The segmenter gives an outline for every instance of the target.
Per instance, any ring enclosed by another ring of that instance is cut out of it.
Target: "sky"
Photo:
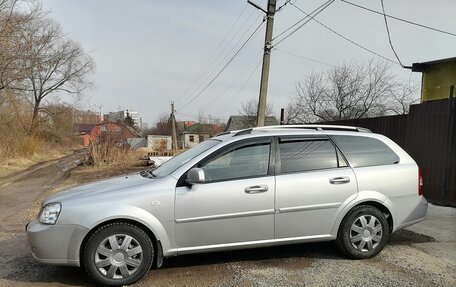
[[[202,91],[261,23],[265,13],[247,4],[246,0],[174,0],[163,1],[153,0],[43,0],[43,7],[50,12],[50,17],[58,21],[67,35],[79,43],[95,60],[97,68],[92,77],[94,84],[93,88],[85,91],[79,105],[83,108],[105,113],[122,109],[138,111],[144,122],[153,125],[161,114],[170,112],[170,102],[175,101],[177,120],[196,120],[199,114],[210,115],[226,122],[230,115],[238,114],[242,104],[252,99],[258,99],[265,25],[250,39],[238,55],[208,87]],[[339,37],[312,20],[278,45],[272,52],[267,102],[272,104],[277,116],[294,95],[296,82],[313,72],[322,72],[344,63],[365,63],[376,56]],[[387,58],[396,60],[389,45],[383,17],[360,9],[337,0],[315,18],[346,37]],[[389,23],[392,42],[400,59],[405,65],[456,56],[456,37],[432,31],[391,19]],[[450,32],[456,33],[456,0],[384,0],[386,13],[391,15]],[[274,16],[274,36],[278,35],[306,15],[289,4]],[[392,63],[392,70],[399,79],[410,80],[419,86],[421,75]],[[325,0],[291,0],[295,5],[308,13],[323,4]],[[352,0],[352,2],[381,12],[381,0]],[[267,0],[252,0],[265,8]],[[278,8],[286,0],[278,0]],[[282,38],[278,37],[273,45]]]

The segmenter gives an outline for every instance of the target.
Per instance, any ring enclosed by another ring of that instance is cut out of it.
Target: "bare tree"
[[[36,152],[42,151],[42,147],[49,147],[50,142],[65,144],[71,141],[73,129],[73,112],[71,107],[59,104],[57,95],[66,94],[79,94],[91,84],[86,77],[94,68],[94,64],[91,58],[87,56],[79,45],[66,37],[58,25],[47,17],[47,13],[42,10],[38,0],[0,0],[0,113],[2,141],[0,145],[0,159],[32,155]],[[38,126],[40,132],[36,133]]]
[[[145,134],[166,135],[171,135],[170,115],[165,112],[161,112],[157,117],[157,119],[153,127],[152,127],[145,131]]]
[[[17,60],[18,55],[14,47],[14,43],[13,41],[14,35],[20,29],[18,24],[20,16],[15,13],[17,1],[15,0],[0,0],[0,92],[0,96],[5,94],[1,91],[8,87],[17,77],[17,67],[14,65]],[[3,99],[1,99],[2,103]]]
[[[311,121],[308,120],[303,120],[303,119],[306,115],[300,108],[291,103],[288,103],[285,109],[284,120],[284,124],[295,124],[304,122],[306,123]]]
[[[409,113],[410,105],[415,104],[419,102],[418,89],[418,84],[414,83],[406,82],[408,83],[402,83],[397,86],[395,90],[389,91],[391,100],[390,100],[387,108],[385,112],[390,112],[397,115],[407,114]]]
[[[42,118],[41,122],[43,129],[42,135],[44,135],[49,142],[66,143],[67,145],[72,137],[74,125],[73,116],[75,112],[74,108],[67,104],[56,102],[47,104],[42,108],[45,112]]]
[[[206,112],[203,108],[200,108],[198,112],[198,114],[197,119],[199,123],[206,124],[215,124],[219,125],[224,123],[223,122],[221,119],[214,115],[207,113]]]
[[[79,94],[89,86],[91,82],[86,78],[94,69],[94,63],[91,57],[86,54],[80,45],[66,37],[57,23],[47,18],[42,18],[26,23],[26,28],[21,31],[20,45],[31,47],[26,52],[21,62],[24,75],[23,87],[17,88],[29,95],[33,106],[33,112],[29,132],[31,134],[35,132],[39,124],[39,113],[43,111],[42,104],[45,99],[50,95],[62,93],[75,94]]]
[[[241,110],[239,111],[239,115],[244,116],[244,125],[253,127],[257,125],[258,105],[258,103],[256,99],[252,99],[250,100],[242,103],[241,106]],[[265,116],[267,117],[274,116],[273,104],[269,103],[266,106]]]
[[[21,84],[24,78],[24,76],[21,63],[25,55],[30,48],[30,44],[25,45],[21,45],[20,37],[22,32],[25,28],[26,24],[45,15],[40,6],[34,0],[0,0],[0,98],[4,90]]]
[[[389,63],[385,62],[370,60],[367,64],[363,65],[352,64],[345,64],[336,67],[327,72],[317,73],[311,74],[296,84],[296,93],[292,98],[293,120],[303,122],[328,121],[333,121],[347,119],[354,119],[384,115],[389,111],[393,99],[397,97],[397,101],[401,100],[404,105],[406,105],[407,100],[413,97],[413,91],[406,92],[391,72]]]

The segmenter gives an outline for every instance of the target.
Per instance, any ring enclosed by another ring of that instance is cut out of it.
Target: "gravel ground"
[[[161,269],[151,271],[136,286],[310,286],[456,286],[456,209],[430,205],[427,220],[396,233],[392,237],[390,243],[377,257],[367,260],[348,260],[339,253],[332,242],[304,244],[226,252],[183,256],[166,259]],[[36,215],[39,204],[43,197],[69,184],[85,182],[112,175],[112,171],[107,173],[81,172],[81,167],[69,173],[77,164],[80,155],[75,155],[56,161],[42,164],[7,179],[0,180],[0,286],[91,286],[91,280],[79,268],[50,266],[35,262],[31,256],[24,232],[24,225],[32,217]]]

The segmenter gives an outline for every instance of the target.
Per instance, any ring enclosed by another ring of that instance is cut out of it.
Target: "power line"
[[[177,112],[175,112],[175,114],[191,118],[197,120],[202,119],[219,120],[227,120],[227,118],[217,117],[210,117],[208,116],[204,117],[194,116],[190,115]]]
[[[300,23],[310,17],[308,16],[306,16],[295,23],[283,31],[281,32],[272,39],[273,41],[284,34],[288,31],[292,29],[292,28],[296,26]],[[335,0],[328,0],[328,1],[322,4],[310,13],[311,14],[315,13],[317,11],[326,5],[330,2]],[[292,2],[291,4],[293,4]]]
[[[386,57],[379,54],[355,42],[347,37],[344,36],[328,26],[324,24],[310,15],[294,4],[290,3],[291,5],[306,15],[308,15],[313,20],[328,30],[347,41],[360,48],[370,53],[388,61],[395,64],[399,64],[399,63]]]
[[[181,109],[186,107],[190,104],[204,92],[220,75],[229,65],[239,54],[247,44],[259,30],[265,21],[263,20],[254,31],[241,46],[236,52],[223,67],[204,87],[201,91],[196,94],[192,99],[182,106],[180,107]]]
[[[213,58],[222,46],[223,42],[224,43],[228,36],[236,25],[241,17],[244,13],[248,5],[247,3],[246,3],[243,9],[229,29],[225,34],[223,38],[207,60],[204,65],[198,73],[196,77],[192,80],[185,91],[178,99],[179,100],[197,83],[206,72],[209,65],[212,61],[212,60],[216,61],[221,54],[226,48],[238,33],[239,33],[240,29],[235,34],[228,43],[222,50],[219,55],[214,60]],[[250,17],[253,13],[249,15]]]
[[[286,0],[285,3],[278,7],[275,12],[276,13],[280,12],[291,0]]]
[[[405,67],[398,56],[396,52],[392,43],[390,33],[388,24],[387,19],[385,13],[384,2],[385,1],[381,0],[381,4],[383,13],[384,20],[387,33],[390,46],[395,56],[402,68],[411,68],[409,67]]]
[[[299,21],[297,23],[303,20],[308,19],[303,23],[301,24],[295,29],[287,35],[274,44],[274,46],[277,46],[278,45],[296,32],[300,29],[316,16],[331,5],[335,0],[330,0],[326,2],[318,8],[313,11],[309,14],[306,14],[306,17],[305,17]],[[293,6],[296,7],[293,3],[289,3]],[[310,15],[315,14],[312,16]],[[290,28],[286,29],[289,30],[289,29]],[[292,25],[293,26],[296,24]]]
[[[232,97],[229,105],[227,106],[225,106],[225,110],[229,110],[227,109],[232,106],[232,105],[235,101],[234,100],[239,96],[241,92],[252,77],[261,65],[262,62],[261,59],[260,59],[257,64],[248,77],[247,77],[239,88],[236,94]]]
[[[222,66],[223,68],[224,63],[229,57],[229,56],[235,49],[244,37],[250,30],[261,16],[260,14],[250,25],[244,32],[242,35],[231,48],[226,54],[226,56],[218,62],[217,61],[222,55],[226,48],[230,46],[229,42],[222,50],[214,60],[212,63],[213,64],[217,63],[216,67],[210,71],[212,69],[206,69],[205,73],[201,76],[199,80],[201,80],[204,75],[208,72],[210,73],[199,83],[200,84],[195,85],[194,89],[188,94],[191,95],[195,93],[203,87],[205,82],[207,82]],[[255,11],[252,11],[252,12],[244,22],[239,28],[236,33],[236,35],[239,34],[239,33],[251,17]],[[231,42],[235,39],[234,35],[230,41]]]
[[[334,67],[336,67],[337,66],[327,63],[321,61],[306,57],[303,56],[295,53],[294,52],[286,51],[282,49],[274,48],[274,50],[291,55],[292,55],[299,58],[304,59],[304,60],[313,62],[329,66]]]
[[[227,91],[231,89],[234,84],[238,83],[241,78],[243,78],[246,73],[252,69],[252,67],[255,67],[254,71],[255,70],[256,70],[259,65],[260,64],[262,59],[261,58],[257,59],[253,58],[255,59],[247,65],[244,71],[244,72],[239,74],[239,77],[235,78],[235,80],[221,93],[212,101],[211,102],[207,107],[209,107],[213,104],[217,102]],[[247,80],[250,79],[251,76],[247,78]]]
[[[415,22],[401,18],[387,14],[382,13],[375,10],[371,9],[368,8],[355,3],[350,2],[345,0],[340,0],[340,1],[358,8],[377,14],[400,21],[413,25],[423,28],[453,36],[456,36],[456,34],[454,33],[435,28],[425,25]]]

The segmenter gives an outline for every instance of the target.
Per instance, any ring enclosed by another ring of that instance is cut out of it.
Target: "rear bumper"
[[[38,261],[47,264],[65,265],[74,266],[79,266],[79,252],[82,240],[89,231],[90,230],[79,225],[70,225],[64,224],[48,225],[42,224],[36,220],[32,220],[26,227],[27,239],[31,248],[33,257]]]
[[[422,195],[419,200],[416,204],[413,209],[403,221],[398,225],[394,228],[393,232],[401,229],[406,227],[420,222],[425,220],[426,218],[427,211],[428,207],[428,202]]]

